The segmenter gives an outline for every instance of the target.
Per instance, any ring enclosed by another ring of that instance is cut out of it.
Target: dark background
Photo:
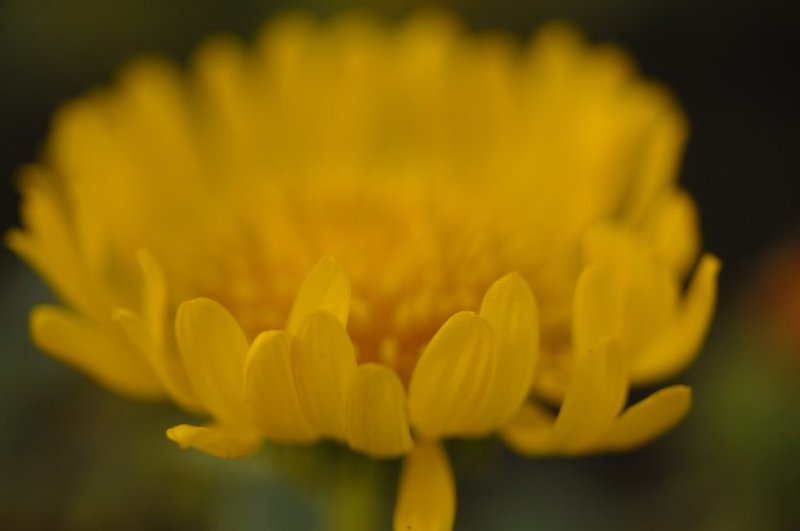
[[[724,259],[719,317],[701,361],[682,379],[694,385],[696,408],[689,420],[668,438],[630,455],[586,459],[523,461],[494,446],[465,450],[485,456],[461,468],[458,529],[800,529],[800,511],[793,506],[800,491],[800,369],[783,354],[800,359],[800,352],[767,338],[750,303],[766,256],[778,246],[800,239],[800,60],[800,4],[789,2],[586,0],[528,2],[464,0],[445,3],[472,29],[504,29],[526,39],[541,22],[561,17],[579,24],[593,41],[616,41],[635,57],[644,75],[669,85],[690,117],[691,131],[681,179],[700,206],[705,247]],[[170,407],[132,403],[98,388],[82,375],[35,352],[28,344],[25,317],[32,303],[48,299],[47,291],[13,255],[2,249],[0,263],[0,529],[242,529],[306,529],[322,521],[318,500],[304,491],[288,487],[258,460],[227,464],[176,451],[159,430],[180,416]],[[109,83],[125,61],[144,52],[159,52],[182,61],[205,36],[226,30],[250,38],[267,17],[290,8],[304,8],[325,17],[364,2],[301,2],[106,0],[1,0],[0,5],[0,230],[19,224],[13,174],[20,165],[37,158],[57,106],[95,86]],[[388,18],[399,18],[428,2],[391,0],[371,4],[372,10]]]

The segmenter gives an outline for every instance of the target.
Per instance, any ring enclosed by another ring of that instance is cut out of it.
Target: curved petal
[[[630,407],[615,421],[607,433],[603,436],[593,445],[599,450],[626,451],[634,449],[662,435],[671,429],[686,416],[691,406],[691,388],[681,385],[675,385],[658,391]]]
[[[251,433],[247,434],[237,432],[214,426],[195,426],[184,424],[169,428],[166,433],[167,437],[177,443],[181,448],[186,449],[191,447],[211,455],[222,458],[234,458],[246,456],[257,451],[260,445],[260,438],[256,435]]]
[[[409,411],[413,427],[424,437],[433,439],[449,435],[471,433],[479,427],[481,419],[476,410],[485,398],[495,370],[497,343],[491,327],[486,320],[471,312],[460,312],[451,317],[437,332],[420,358],[413,372],[409,386]]]
[[[245,365],[245,397],[253,412],[254,420],[266,438],[281,442],[310,442],[316,440],[317,434],[301,409],[292,364],[292,337],[285,331],[269,331],[261,334],[257,337],[250,348]]]
[[[604,338],[616,332],[623,305],[621,272],[607,263],[593,263],[584,269],[579,276],[575,289],[572,328],[573,349],[575,353],[587,352],[594,345]]]
[[[202,408],[187,379],[183,366],[174,354],[166,351],[161,347],[153,336],[152,330],[143,319],[129,310],[118,308],[113,311],[112,319],[119,324],[129,340],[138,350],[142,357],[146,360],[169,394],[179,405],[191,411],[200,412]]]
[[[141,398],[161,398],[164,394],[164,389],[150,367],[126,340],[121,331],[117,332],[111,327],[98,323],[83,315],[63,308],[47,305],[34,307],[30,316],[30,326],[32,338],[36,346],[63,361],[76,366],[109,387],[122,393]]]
[[[680,371],[690,363],[699,350],[711,322],[717,294],[717,278],[721,265],[719,259],[706,253],[701,259],[673,326],[668,329],[656,340],[649,349],[635,358],[631,376],[636,384],[644,384],[669,377]]]
[[[450,531],[453,527],[456,506],[454,481],[452,471],[443,447],[436,443],[421,443],[405,459],[401,472],[393,524],[394,531]]]
[[[539,455],[552,449],[552,435],[556,417],[548,410],[534,403],[524,403],[513,417],[499,433],[508,446],[523,455]]]
[[[326,311],[335,316],[342,325],[346,325],[351,297],[349,281],[343,267],[330,256],[326,256],[308,273],[296,297],[287,322],[286,330],[293,335],[297,334],[304,320],[309,314],[320,311]]]
[[[154,340],[159,345],[164,345],[165,341],[168,297],[167,288],[163,272],[157,260],[146,249],[141,249],[137,254],[137,260],[142,276],[142,308],[141,315],[150,330]]]
[[[477,431],[487,432],[506,422],[522,404],[532,384],[538,352],[539,331],[538,326],[538,309],[533,295],[526,281],[519,274],[512,273],[498,280],[488,289],[481,306],[480,315],[491,325],[497,339],[497,355],[494,376],[483,403],[479,408],[479,413],[483,416],[482,425]]]
[[[628,389],[628,374],[626,361],[617,344],[613,341],[607,338],[582,356],[578,356],[575,375],[568,388],[554,427],[553,439],[558,448],[565,453],[579,452],[612,422],[624,406]]]
[[[185,369],[171,339],[167,339],[166,334],[168,296],[166,284],[163,273],[156,259],[145,248],[136,253],[142,277],[141,299],[141,312],[138,314],[124,308],[114,308],[111,318],[120,324],[127,337],[138,349],[157,375],[172,398],[183,408],[197,412],[203,409],[188,381]]]
[[[688,124],[685,115],[670,105],[661,116],[652,131],[652,135],[644,149],[638,174],[634,181],[635,187],[628,202],[626,216],[631,221],[635,223],[641,220],[657,194],[672,182],[676,177],[681,156],[688,133]]]
[[[243,382],[244,361],[249,347],[247,340],[235,319],[221,304],[206,298],[198,298],[181,304],[177,311],[175,326],[176,338],[190,384],[205,407],[217,419],[234,424],[247,420],[247,410],[244,399]]]
[[[5,234],[5,241],[9,248],[19,255],[41,274],[62,300],[72,307],[82,311],[96,319],[107,319],[108,306],[102,289],[97,289],[98,283],[91,276],[78,253],[77,244],[68,215],[53,184],[57,180],[47,169],[30,165],[22,170],[20,185],[23,196],[20,212],[27,230],[12,229]]]
[[[511,447],[523,454],[532,455],[551,454],[574,454],[586,452],[599,435],[607,431],[624,405],[627,392],[627,374],[625,360],[612,340],[606,339],[593,349],[578,358],[574,376],[570,383],[560,410],[555,420],[547,410],[527,403],[503,430],[502,435]]]
[[[347,411],[347,425],[348,443],[350,447],[374,457],[395,457],[409,452],[414,446],[410,435],[405,391],[399,378],[395,372],[387,367],[373,363],[366,363],[359,366],[350,380],[348,388]]]
[[[301,407],[313,426],[322,434],[342,440],[346,439],[346,421],[345,417],[346,395],[348,383],[356,368],[355,352],[348,335],[342,324],[337,317],[330,313],[323,311],[309,314],[303,322],[297,335],[297,346],[293,359],[294,375]]]
[[[650,213],[643,223],[642,230],[644,237],[653,244],[660,257],[668,263],[672,271],[680,278],[684,278],[699,254],[700,247],[697,209],[690,195],[683,190],[673,189],[664,193],[658,204],[650,209]]]

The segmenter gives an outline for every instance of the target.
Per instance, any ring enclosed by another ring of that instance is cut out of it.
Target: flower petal
[[[619,317],[622,312],[623,303],[621,271],[613,269],[609,263],[593,263],[584,269],[579,276],[575,290],[572,326],[573,349],[576,353],[586,352],[590,347],[617,330]]]
[[[200,412],[202,408],[187,379],[184,369],[175,353],[166,350],[153,338],[152,330],[142,318],[130,311],[122,308],[117,308],[113,310],[112,319],[120,324],[126,336],[148,363],[171,397],[183,407],[189,410]]]
[[[653,128],[649,142],[645,145],[637,178],[633,180],[635,187],[631,193],[627,207],[626,218],[635,223],[641,220],[657,194],[667,184],[675,179],[688,132],[688,125],[684,114],[674,108],[667,108]]]
[[[595,347],[582,355],[578,354],[574,376],[567,390],[554,426],[553,440],[560,452],[567,453],[579,452],[601,432],[606,429],[624,406],[628,389],[628,374],[626,361],[617,344],[607,337]]]
[[[102,288],[98,290],[98,283],[91,276],[79,255],[71,223],[54,184],[58,180],[46,169],[35,166],[23,168],[20,183],[23,199],[20,212],[26,227],[25,231],[14,229],[4,234],[7,246],[21,256],[41,274],[62,300],[72,307],[82,311],[97,319],[106,319],[108,310]]]
[[[625,451],[631,450],[648,442],[660,436],[669,430],[685,417],[691,406],[691,388],[681,385],[675,385],[658,391],[627,409],[614,423],[607,433],[593,445],[602,450]]]
[[[491,326],[497,339],[497,357],[494,376],[486,397],[479,409],[482,413],[484,426],[477,431],[487,432],[506,422],[515,412],[523,402],[532,384],[538,352],[538,309],[533,295],[526,281],[519,274],[512,273],[498,280],[488,289],[481,305],[480,314]]]
[[[306,316],[314,312],[326,311],[335,316],[342,325],[346,325],[350,301],[350,285],[344,268],[331,257],[327,255],[308,273],[296,297],[287,322],[286,330],[293,335],[297,334]]]
[[[158,345],[163,345],[165,341],[168,297],[167,288],[163,272],[157,260],[146,249],[141,249],[137,254],[137,260],[142,276],[142,310],[141,314],[153,337]]]
[[[409,411],[413,426],[423,437],[433,439],[449,435],[471,433],[482,426],[481,419],[475,412],[485,398],[494,374],[497,352],[497,342],[491,327],[487,321],[471,312],[459,312],[450,318],[437,332],[421,356],[413,372],[409,386]]]
[[[400,478],[393,525],[394,531],[450,531],[453,527],[456,506],[455,495],[455,488],[452,471],[443,448],[438,443],[424,443],[418,445],[405,459]]]
[[[693,359],[699,350],[710,324],[716,300],[717,288],[717,277],[721,266],[719,259],[706,253],[701,259],[678,314],[676,323],[653,343],[652,347],[635,358],[632,373],[633,382],[643,384],[669,377],[686,367]]]
[[[257,337],[250,348],[245,365],[245,397],[252,409],[255,421],[266,438],[281,442],[311,442],[317,438],[317,434],[301,409],[292,365],[292,336],[285,331],[269,331],[261,334]]]
[[[293,362],[295,380],[302,409],[311,423],[321,434],[344,440],[346,436],[345,411],[348,382],[356,368],[355,352],[348,335],[340,320],[330,312],[322,311],[309,314],[303,322],[297,335],[297,346]]]
[[[233,458],[245,456],[254,453],[260,447],[260,438],[253,434],[244,434],[213,426],[195,426],[184,424],[169,428],[166,433],[167,437],[175,442],[183,449],[191,447],[220,458]]]
[[[524,455],[535,455],[547,452],[551,447],[551,441],[555,420],[555,416],[546,409],[534,403],[524,403],[513,417],[500,432],[502,439],[514,450]]]
[[[347,402],[347,425],[348,443],[352,449],[361,451],[373,457],[395,457],[409,452],[414,446],[410,435],[405,391],[399,378],[394,371],[385,366],[373,363],[365,363],[358,367],[349,382]]]
[[[65,362],[76,366],[109,387],[122,393],[141,398],[161,398],[165,393],[158,379],[149,366],[126,340],[122,333],[82,315],[63,308],[47,305],[41,305],[34,308],[30,317],[30,325],[32,338],[37,347]]]
[[[683,190],[676,189],[664,193],[658,204],[649,209],[649,213],[643,224],[642,230],[644,235],[653,245],[661,258],[669,264],[672,271],[680,278],[684,278],[699,254],[700,243],[699,238],[697,209],[690,195]]]
[[[245,358],[249,347],[247,340],[233,316],[220,304],[208,298],[198,298],[181,304],[177,311],[175,326],[176,339],[191,386],[207,410],[220,420],[232,423],[241,422],[246,416],[243,387],[243,371]]]
[[[185,369],[172,341],[167,339],[166,335],[168,295],[163,273],[156,259],[147,251],[143,249],[136,253],[142,276],[142,290],[141,313],[138,314],[123,308],[114,308],[111,318],[120,324],[127,337],[137,348],[150,365],[172,398],[186,409],[199,412],[203,409],[188,381]]]
[[[625,361],[616,344],[608,338],[576,360],[575,373],[568,387],[556,420],[548,411],[533,404],[526,404],[503,430],[502,435],[512,448],[525,455],[558,454],[573,454],[586,452],[599,435],[607,431],[624,405],[627,392],[627,374]]]

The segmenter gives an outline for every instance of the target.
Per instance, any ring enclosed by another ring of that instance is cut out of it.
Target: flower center
[[[448,317],[461,310],[478,310],[482,296],[489,284],[511,270],[529,269],[535,265],[526,245],[519,244],[525,222],[506,223],[510,203],[481,183],[459,187],[446,183],[429,169],[421,168],[414,172],[374,177],[320,180],[300,183],[293,180],[257,179],[245,194],[226,202],[236,206],[230,233],[219,233],[219,249],[207,256],[219,256],[213,265],[214,274],[197,279],[197,291],[227,305],[251,337],[264,330],[283,327],[294,297],[306,273],[323,255],[332,255],[345,267],[351,281],[353,298],[348,327],[360,361],[376,361],[393,367],[401,376],[408,379],[421,349]]]

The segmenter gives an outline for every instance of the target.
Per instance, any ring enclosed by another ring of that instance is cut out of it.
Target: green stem
[[[384,492],[377,463],[366,462],[360,459],[343,463],[335,481],[331,487],[329,511],[329,528],[333,531],[374,531],[379,529],[384,500],[381,498]]]

